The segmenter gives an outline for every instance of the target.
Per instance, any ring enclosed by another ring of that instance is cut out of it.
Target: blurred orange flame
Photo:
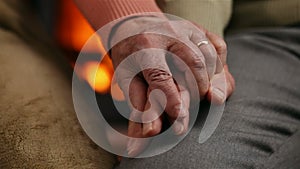
[[[63,47],[77,51],[80,51],[81,49],[89,38],[93,35],[95,31],[93,29],[81,13],[74,3],[73,0],[62,0],[64,1],[60,1],[60,7],[58,25],[57,36],[60,43]]]
[[[111,60],[107,55],[104,47],[99,36],[94,35],[95,31],[81,13],[72,0],[64,0],[60,2],[60,11],[57,34],[58,39],[61,45],[65,48],[71,50],[77,51],[77,52],[81,51],[86,42],[89,41],[89,45],[85,47],[83,52],[99,53],[99,57],[104,56],[104,57],[100,65],[97,61],[90,61],[84,64],[79,66],[78,72],[76,72],[82,79],[86,80],[89,84],[96,92],[101,93],[105,93],[109,92],[111,87],[111,93],[113,98],[120,101],[124,100],[124,96],[122,92],[117,83],[111,85],[111,81],[113,73],[113,66]]]
[[[102,64],[98,65],[98,62],[94,61],[90,61],[90,62],[85,63],[82,68],[82,74],[84,78],[95,91],[100,93],[107,92],[110,88],[111,80],[111,76],[109,72],[109,70],[105,64]]]

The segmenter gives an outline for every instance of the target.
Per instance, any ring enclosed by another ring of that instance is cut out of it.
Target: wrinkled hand
[[[234,81],[228,70],[226,63],[226,58],[227,52],[226,45],[222,38],[188,22],[182,21],[170,21],[166,19],[157,17],[146,17],[146,16],[129,20],[123,23],[116,32],[112,41],[113,46],[111,55],[115,69],[127,58],[127,67],[121,67],[117,76],[117,80],[127,99],[132,110],[131,119],[141,119],[141,123],[134,121],[129,121],[128,132],[128,136],[137,138],[153,136],[159,133],[162,127],[162,121],[161,108],[163,108],[170,122],[174,123],[173,127],[175,134],[179,135],[184,133],[188,130],[189,116],[189,106],[191,98],[195,97],[195,85],[192,84],[190,79],[195,78],[197,85],[197,95],[202,99],[206,98],[212,102],[220,104],[224,102],[229,95],[233,92],[234,86]],[[129,156],[135,156],[144,148],[145,143],[133,138],[128,141],[127,149]],[[178,70],[177,72],[171,72],[168,63],[166,50],[180,58],[173,58],[172,62]],[[173,80],[176,75],[180,81],[184,81],[186,88]],[[165,101],[160,92],[153,92],[157,88],[165,94]],[[131,74],[136,74],[136,68],[142,71],[131,79]],[[199,46],[196,45],[202,41],[207,41],[210,43]],[[181,59],[187,66],[179,63]],[[192,71],[193,77],[186,72]],[[118,39],[125,39],[125,40],[119,42]],[[152,48],[154,50],[142,50]],[[127,35],[135,35],[130,37]],[[129,88],[129,92],[125,91]]]

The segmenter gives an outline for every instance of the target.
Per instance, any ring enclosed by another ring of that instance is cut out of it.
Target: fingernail
[[[146,136],[150,133],[148,132],[151,132],[153,130],[152,125],[152,123],[147,123],[143,124],[143,135]]]
[[[182,133],[184,129],[184,127],[181,123],[177,122],[178,123],[175,122],[174,126],[174,130],[175,134],[179,135],[182,134]]]
[[[223,92],[219,89],[217,88],[213,88],[213,92],[219,99],[223,100],[225,96]]]

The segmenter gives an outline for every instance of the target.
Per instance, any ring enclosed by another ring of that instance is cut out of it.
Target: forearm
[[[155,0],[74,0],[78,7],[83,13],[95,30],[99,29],[100,28],[106,24],[116,19],[126,16],[130,15],[143,13],[148,12],[161,12],[157,5],[156,6]]]

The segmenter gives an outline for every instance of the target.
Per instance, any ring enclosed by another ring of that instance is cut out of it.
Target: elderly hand
[[[142,122],[130,121],[128,128],[128,136],[137,138],[153,136],[159,133],[162,127],[162,116],[160,110],[162,106],[168,118],[173,124],[174,133],[180,135],[187,131],[189,119],[189,109],[190,99],[198,95],[202,99],[206,98],[212,102],[220,104],[224,102],[229,95],[233,92],[234,86],[234,81],[226,65],[226,56],[227,54],[226,45],[222,38],[207,31],[200,27],[185,21],[171,21],[166,18],[143,16],[125,21],[117,30],[112,40],[113,47],[111,51],[111,56],[115,69],[127,58],[127,67],[121,67],[117,76],[117,80],[126,97],[132,110],[131,117],[134,119],[140,118]],[[135,156],[144,148],[145,144],[133,138],[128,141],[127,149],[129,156]],[[173,58],[172,62],[178,70],[173,76],[167,60],[167,51],[180,58]],[[178,78],[185,82],[187,88],[174,81],[174,76],[182,75]],[[197,93],[193,92],[195,87],[190,82],[192,77],[195,79],[198,88]],[[154,91],[152,96],[148,94],[156,89],[160,90],[166,95],[166,100],[161,97],[161,93]],[[194,78],[185,72],[192,71]],[[136,75],[136,69],[140,69],[142,71]],[[182,60],[188,67],[181,63],[177,60]],[[130,78],[133,73],[135,75],[133,79]],[[119,42],[118,39],[126,39]],[[129,88],[129,92],[125,91]]]

